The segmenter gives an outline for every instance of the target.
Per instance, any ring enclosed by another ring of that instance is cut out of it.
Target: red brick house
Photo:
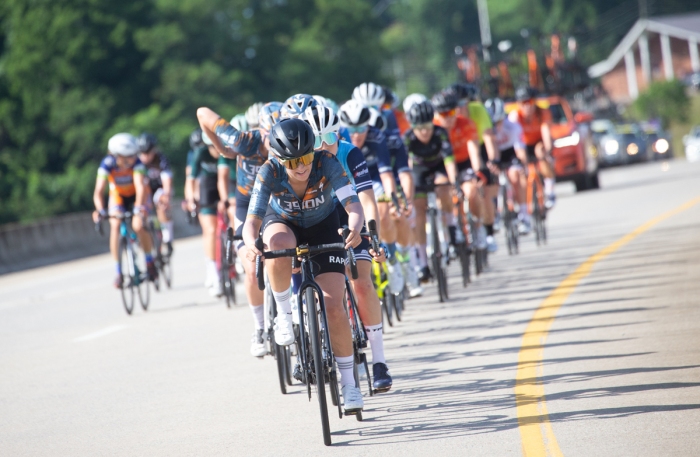
[[[700,39],[700,12],[639,19],[606,60],[597,63],[589,68],[588,73],[591,78],[599,78],[603,87],[613,102],[626,104],[634,100],[652,81],[680,79],[693,72],[700,72],[700,60],[698,46]]]

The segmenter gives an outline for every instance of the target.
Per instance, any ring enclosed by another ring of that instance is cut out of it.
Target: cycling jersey
[[[335,210],[335,206],[332,196],[333,191],[345,208],[351,203],[359,203],[358,197],[349,178],[336,158],[327,151],[316,151],[306,190],[301,199],[297,196],[289,182],[286,168],[275,158],[268,160],[261,168],[254,185],[247,216],[262,220],[268,211],[268,207],[283,219],[299,227],[306,228],[311,227],[321,222]]]
[[[392,171],[392,165],[391,154],[387,144],[386,137],[382,131],[373,127],[369,127],[367,135],[364,143],[360,149],[366,161],[367,165],[372,181],[380,181],[379,174]]]
[[[134,176],[144,176],[147,170],[137,157],[133,166],[129,168],[118,168],[116,158],[112,155],[107,155],[100,164],[97,174],[98,178],[106,179],[109,184],[109,190],[110,196],[120,200],[120,197],[130,197],[135,196],[136,192],[134,184]]]
[[[396,119],[398,128],[402,136],[411,128],[410,123],[406,117],[404,112],[397,109],[392,109],[393,113]]]
[[[457,163],[462,163],[470,160],[468,145],[468,141],[473,140],[477,146],[478,144],[478,133],[476,124],[470,119],[465,118],[457,115],[454,127],[449,132],[449,139],[452,146],[454,158]],[[437,118],[435,122],[442,127],[444,127],[442,118]]]
[[[521,125],[508,119],[504,119],[500,128],[494,128],[494,138],[499,151],[504,151],[511,148],[524,148],[524,144],[522,142],[522,135],[523,133]]]
[[[447,131],[443,128],[439,126],[435,126],[431,137],[427,144],[418,140],[413,130],[409,130],[404,136],[404,142],[409,153],[413,161],[414,168],[418,165],[427,168],[432,168],[443,162],[455,160]]]
[[[262,136],[259,130],[255,129],[244,132],[239,131],[229,124],[226,120],[221,118],[216,122],[214,131],[218,138],[222,141],[224,146],[239,155],[250,157],[257,154],[262,141]]]
[[[509,115],[509,120],[520,124],[522,131],[522,142],[527,146],[533,146],[542,141],[542,135],[541,128],[542,124],[546,122],[544,112],[540,108],[536,108],[535,113],[527,120],[521,111],[522,110],[514,110]]]
[[[350,143],[340,139],[338,146],[336,157],[342,166],[358,194],[361,192],[372,188],[372,182],[365,158],[360,150]]]
[[[239,154],[237,158],[237,185],[236,190],[237,198],[249,199],[255,182],[255,179],[262,165],[268,160],[268,156],[263,154],[259,149],[258,152],[248,157]]]
[[[228,179],[229,183],[228,192],[228,197],[231,198],[235,197],[236,193],[236,180],[237,160],[224,157],[225,156],[219,156],[217,166],[218,169],[224,169],[228,171]]]
[[[469,116],[471,120],[475,123],[478,131],[478,138],[479,144],[484,143],[483,136],[484,131],[493,127],[491,118],[483,103],[474,101],[468,104]]]
[[[219,195],[217,185],[218,176],[217,173],[218,157],[213,157],[210,153],[208,147],[204,146],[195,150],[191,165],[190,177],[194,179],[200,178],[200,197],[199,202],[202,207],[211,207],[219,201]],[[212,214],[212,210],[207,210],[206,214]]]
[[[162,178],[172,178],[172,171],[168,160],[162,152],[157,152],[149,164],[144,164],[151,192],[153,194],[160,188],[162,188]]]
[[[387,123],[387,127],[385,131],[385,135],[387,138],[387,145],[390,151],[392,164],[392,168],[396,179],[399,173],[411,170],[408,164],[408,156],[398,125],[397,120],[392,110],[385,110],[382,113],[385,118]]]

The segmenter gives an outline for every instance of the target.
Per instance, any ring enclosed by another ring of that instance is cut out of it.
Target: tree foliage
[[[686,93],[685,88],[681,82],[676,80],[671,81],[659,81],[653,82],[645,92],[641,93],[632,106],[633,115],[640,119],[659,119],[664,128],[668,128],[672,122],[687,122],[691,101]]]

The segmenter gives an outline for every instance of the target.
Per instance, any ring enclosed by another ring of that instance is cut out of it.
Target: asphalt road
[[[105,255],[0,277],[0,456],[192,455],[475,455],[502,456],[528,453],[526,424],[535,424],[549,442],[544,444],[550,455],[583,456],[698,456],[700,415],[700,204],[667,218],[596,263],[556,311],[548,331],[540,335],[536,380],[544,388],[536,416],[524,416],[516,406],[516,374],[523,365],[523,334],[552,291],[587,259],[648,221],[700,195],[700,166],[678,161],[606,170],[601,177],[603,190],[574,194],[570,185],[558,185],[559,201],[549,217],[549,245],[537,248],[532,237],[522,239],[520,256],[510,258],[503,250],[491,258],[490,270],[463,290],[455,269],[451,270],[451,301],[439,304],[432,286],[423,298],[409,301],[404,321],[386,330],[386,350],[395,384],[391,393],[366,399],[364,422],[331,414],[334,447],[323,447],[316,398],[310,404],[298,385],[285,397],[279,393],[273,359],[256,360],[248,354],[252,323],[247,305],[230,310],[203,290],[204,266],[198,237],[176,243],[174,289],[153,297],[150,311],[125,315],[117,291],[111,288],[113,262]]]

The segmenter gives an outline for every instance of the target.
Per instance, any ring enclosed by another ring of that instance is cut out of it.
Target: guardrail
[[[90,212],[82,212],[58,216],[30,223],[13,223],[0,226],[0,274],[4,274],[108,252],[108,236],[101,237],[96,233]],[[175,229],[175,239],[201,234],[200,226],[188,224],[184,212],[180,210],[180,200],[173,200],[173,217]]]

